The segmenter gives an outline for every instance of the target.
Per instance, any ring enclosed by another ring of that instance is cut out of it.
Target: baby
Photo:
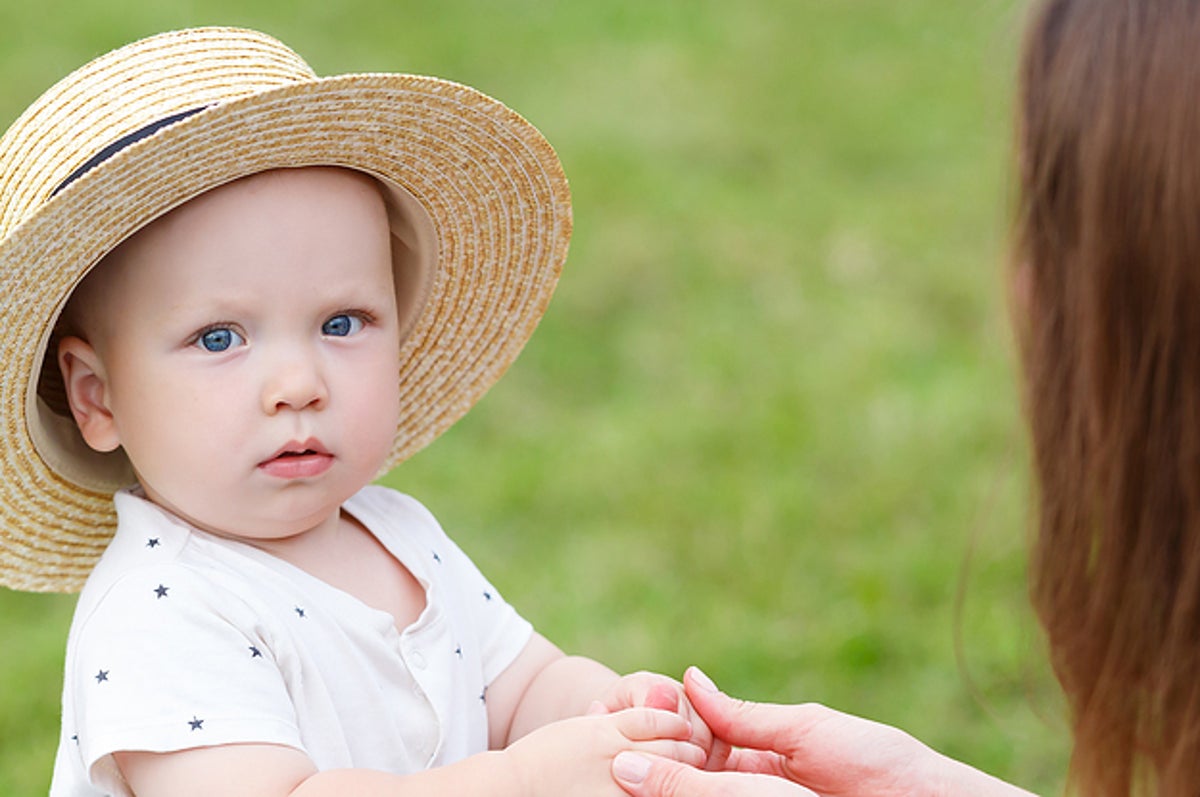
[[[249,30],[205,29],[161,35],[110,53],[61,81],[0,138],[0,261],[5,319],[32,335],[7,344],[17,353],[1,400],[13,458],[32,476],[4,488],[0,575],[9,587],[70,589],[89,568],[68,641],[61,739],[52,795],[622,794],[610,778],[611,761],[622,749],[658,753],[698,766],[723,755],[672,679],[643,672],[621,678],[593,660],[566,656],[515,613],[416,500],[369,482],[450,425],[499,376],[531,332],[553,288],[570,233],[569,201],[557,158],[533,128],[491,98],[436,79],[386,74],[318,79],[282,44]]]

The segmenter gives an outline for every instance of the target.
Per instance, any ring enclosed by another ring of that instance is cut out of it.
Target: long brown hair
[[[1200,794],[1200,3],[1192,0],[1047,0],[1033,13],[1022,63],[1018,118],[1019,197],[1014,282],[1038,495],[1038,523],[1031,564],[1032,598],[1046,631],[1053,665],[1069,699],[1075,736],[1070,782],[1082,795]]]

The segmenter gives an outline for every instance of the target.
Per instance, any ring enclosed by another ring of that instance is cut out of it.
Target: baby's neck
[[[357,598],[367,605],[391,615],[398,631],[402,631],[419,617],[426,604],[425,589],[405,566],[393,556],[373,534],[351,515],[343,511],[329,523],[286,541],[273,541],[273,545],[258,546],[328,584]]]

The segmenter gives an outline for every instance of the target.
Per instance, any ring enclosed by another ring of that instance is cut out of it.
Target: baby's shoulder
[[[369,484],[362,488],[346,502],[346,508],[368,506],[389,509],[405,508],[422,511],[428,513],[423,504],[414,497],[397,489],[377,484]]]
[[[139,497],[119,493],[116,498],[119,519],[117,532],[86,582],[77,605],[74,626],[104,622],[136,622],[138,618],[151,617],[165,609],[178,612],[185,608],[188,614],[219,614],[231,617],[253,617],[255,610],[246,599],[254,593],[245,586],[258,575],[253,570],[257,565],[244,551],[228,542],[197,533],[192,527]]]
[[[376,534],[390,530],[394,530],[409,536],[424,535],[441,538],[445,536],[441,526],[428,508],[414,497],[389,487],[378,485],[367,485],[344,504],[347,511]]]
[[[74,626],[114,623],[136,625],[143,619],[149,620],[166,610],[177,613],[186,606],[185,615],[219,614],[228,618],[243,617],[252,623],[256,612],[246,601],[244,591],[224,574],[177,558],[166,558],[133,563],[93,572],[80,595],[73,621]]]

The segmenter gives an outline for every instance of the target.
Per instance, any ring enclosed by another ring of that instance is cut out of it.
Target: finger
[[[662,683],[657,683],[650,688],[646,695],[644,703],[646,708],[652,708],[675,712],[679,709],[680,694],[674,684]]]
[[[747,748],[734,748],[730,752],[723,769],[727,771],[766,774],[782,777],[790,777],[790,773],[787,768],[787,759],[780,754],[772,751],[764,751]]]
[[[787,741],[803,735],[805,729],[827,717],[828,710],[816,704],[786,706],[739,700],[724,694],[698,668],[692,667],[685,674],[684,683],[687,696],[695,710],[716,736],[732,745],[762,750],[780,750]]]
[[[670,760],[694,769],[703,769],[706,761],[707,756],[704,749],[688,741],[660,740],[636,742],[634,751],[646,755],[654,756]]]
[[[616,727],[624,736],[632,741],[641,741],[660,739],[687,740],[691,734],[691,723],[676,713],[658,709],[642,708],[633,708],[620,711],[612,715],[616,721]]]
[[[705,765],[705,769],[712,771],[721,771],[726,769],[733,751],[731,745],[723,740],[718,738],[713,738],[711,747]]]
[[[589,706],[584,716],[604,715],[610,713],[608,707],[598,700],[594,700]]]
[[[815,793],[789,781],[768,776],[736,773],[707,772],[663,758],[654,758],[638,752],[622,752],[614,758],[611,770],[615,781],[633,797],[818,797]]]

